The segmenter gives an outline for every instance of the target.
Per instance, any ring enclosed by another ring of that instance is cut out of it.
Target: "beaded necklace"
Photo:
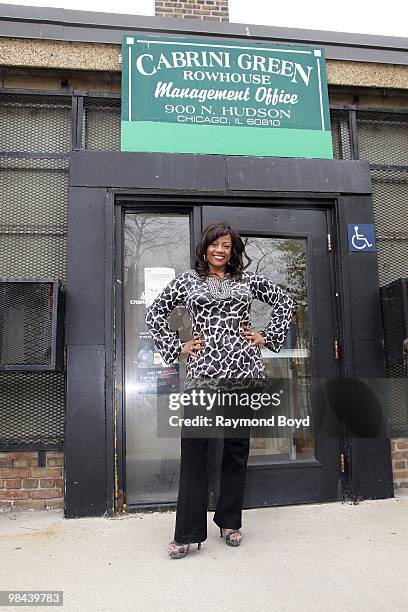
[[[195,270],[191,270],[191,271],[195,277],[206,282],[209,290],[212,296],[217,299],[222,300],[231,299],[231,279],[229,275],[221,278],[213,276],[207,276],[204,280]],[[217,278],[220,280],[217,282]]]

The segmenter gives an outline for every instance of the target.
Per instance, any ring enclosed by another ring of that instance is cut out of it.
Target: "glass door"
[[[268,438],[252,437],[248,465],[245,507],[338,499],[341,491],[340,453],[341,425],[322,400],[326,380],[338,376],[334,347],[334,332],[335,324],[332,297],[330,252],[327,245],[328,219],[326,210],[275,208],[249,208],[205,206],[202,213],[203,226],[213,222],[226,221],[238,230],[246,245],[247,270],[263,274],[295,298],[298,308],[284,345],[278,354],[263,347],[263,357],[269,379],[285,379],[288,391],[288,399],[278,413],[288,419],[302,419],[308,425],[275,427]],[[251,324],[256,329],[261,329],[269,319],[271,307],[256,300],[252,305]],[[218,480],[214,473],[212,499],[216,501]]]
[[[177,501],[180,443],[178,439],[157,437],[157,417],[161,402],[166,398],[160,395],[160,386],[164,385],[166,389],[178,386],[179,379],[183,376],[183,363],[167,366],[161,358],[145,325],[146,308],[165,285],[174,277],[191,267],[190,213],[144,212],[130,212],[125,214],[124,227],[123,278],[124,338],[124,390],[126,458],[125,475],[126,506],[170,503]],[[187,311],[181,307],[174,310],[170,318],[170,326],[179,332],[181,339],[188,340],[191,336],[191,326]]]
[[[289,399],[279,412],[288,419],[300,419],[306,423],[305,417],[311,416],[310,391],[311,373],[309,331],[309,317],[307,283],[308,279],[306,262],[307,258],[306,254],[307,242],[305,238],[281,238],[266,236],[243,236],[248,262],[247,270],[259,273],[271,279],[294,298],[298,306],[295,316],[289,329],[285,345],[278,354],[263,347],[262,352],[268,378],[288,380]],[[315,447],[313,434],[310,426],[274,428],[275,437],[262,438],[256,437],[252,439],[248,465],[259,465],[272,462],[315,459]],[[254,329],[261,329],[265,327],[269,319],[271,308],[266,304],[256,300],[253,304],[251,312],[251,323]]]
[[[125,212],[123,227],[123,364],[124,445],[125,451],[123,479],[127,507],[174,504],[177,500],[180,446],[180,439],[158,436],[157,415],[166,408],[166,393],[173,388],[177,390],[184,376],[185,360],[167,367],[157,351],[144,323],[146,308],[169,281],[192,265],[195,242],[203,227],[214,221],[228,221],[239,231],[245,242],[248,268],[268,277],[294,296],[299,306],[284,346],[278,354],[262,349],[268,377],[288,380],[289,400],[285,408],[287,418],[310,418],[310,426],[282,428],[273,436],[252,438],[246,485],[245,507],[334,500],[341,498],[340,448],[343,428],[322,400],[325,380],[337,377],[334,343],[335,322],[331,276],[332,256],[327,248],[328,216],[326,210],[243,206],[211,206],[194,207],[194,225],[189,211],[171,212],[167,209]],[[217,497],[217,476],[222,440],[211,440],[209,508],[213,508]],[[191,337],[191,324],[187,311],[179,306],[171,315],[170,324],[186,342]],[[252,324],[255,329],[264,327],[271,309],[261,302],[254,302],[252,309]]]

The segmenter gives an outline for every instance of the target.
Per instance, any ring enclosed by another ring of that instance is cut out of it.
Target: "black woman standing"
[[[147,310],[146,323],[165,362],[172,363],[182,355],[187,355],[187,378],[194,379],[225,378],[240,379],[265,379],[266,375],[260,349],[260,344],[277,353],[283,345],[295,306],[294,300],[278,286],[262,275],[244,271],[243,266],[244,244],[238,233],[227,223],[216,223],[205,228],[198,246],[195,267],[179,275],[168,284]],[[168,553],[173,558],[182,558],[188,553],[190,543],[200,543],[207,539],[208,455],[208,438],[181,437],[180,476],[174,539],[168,546]],[[241,541],[242,509],[250,439],[246,438],[225,438],[221,468],[220,494],[213,520],[218,526],[228,545],[238,546]],[[185,344],[169,326],[168,318],[175,306],[186,306],[192,321],[193,338]],[[272,315],[265,329],[257,331],[250,328],[250,307],[255,298],[272,306]]]

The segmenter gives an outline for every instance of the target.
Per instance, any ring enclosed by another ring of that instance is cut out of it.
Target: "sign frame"
[[[200,39],[128,35],[124,34],[122,58],[122,93],[121,148],[125,151],[235,155],[277,157],[333,158],[329,108],[324,53],[322,48],[287,45],[271,45],[224,39]]]

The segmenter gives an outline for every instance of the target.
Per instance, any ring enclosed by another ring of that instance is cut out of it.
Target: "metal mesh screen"
[[[408,436],[408,377],[403,365],[394,365],[386,367],[387,377],[391,379],[390,388],[389,416],[390,420],[390,435],[394,437]]]
[[[71,96],[62,96],[1,93],[0,98],[0,195],[0,277],[53,277],[65,280],[68,195],[68,155],[71,149]],[[31,446],[38,444],[60,444],[63,440],[64,404],[64,372],[0,372],[0,445]]]
[[[84,148],[95,150],[120,150],[121,125],[120,102],[120,98],[87,98],[84,102],[84,123],[82,129],[82,144]]]
[[[351,148],[351,141],[349,121],[348,113],[347,111],[332,109],[330,112],[331,126],[333,150],[333,156],[337,159],[352,159]]]
[[[374,217],[375,221],[378,256],[380,285],[386,284],[391,281],[408,275],[408,216],[406,210],[406,206],[408,199],[408,171],[372,169]]]
[[[65,278],[67,208],[68,194],[68,161],[60,159],[28,158],[0,158],[0,276],[51,276]]]
[[[30,366],[35,365],[52,366],[53,322],[54,288],[53,283],[28,282],[0,282],[0,365],[5,366]]]
[[[384,322],[385,338],[385,348],[387,365],[391,366],[404,364],[404,350],[403,345],[404,341],[408,336],[408,278],[403,278],[381,287],[382,310]]]
[[[403,113],[373,112],[357,112],[357,132],[360,158],[370,161],[373,187],[373,200],[380,286],[391,282],[408,276],[408,217],[407,213],[408,191],[408,115]],[[408,399],[407,390],[408,382],[407,373],[401,363],[394,363],[387,360],[387,377],[391,379],[389,412],[390,416],[390,431],[392,436],[408,436]],[[404,317],[400,308],[397,316]],[[388,325],[384,320],[385,331]]]
[[[393,113],[357,112],[357,124],[359,151],[360,159],[365,159],[374,164],[395,165],[408,165],[408,118],[406,114]]]
[[[45,152],[69,152],[71,148],[71,97],[59,97],[6,94],[0,94],[0,151]]]
[[[395,436],[408,435],[408,385],[407,356],[404,351],[403,343],[408,334],[408,278],[402,278],[381,288],[382,310],[384,325],[384,333],[387,377],[391,379],[389,388],[390,392],[390,413],[391,435]]]
[[[60,373],[48,372],[35,373],[25,372],[3,372],[0,376],[0,446],[11,445],[19,446],[48,445],[62,444],[64,437],[64,377]]]

